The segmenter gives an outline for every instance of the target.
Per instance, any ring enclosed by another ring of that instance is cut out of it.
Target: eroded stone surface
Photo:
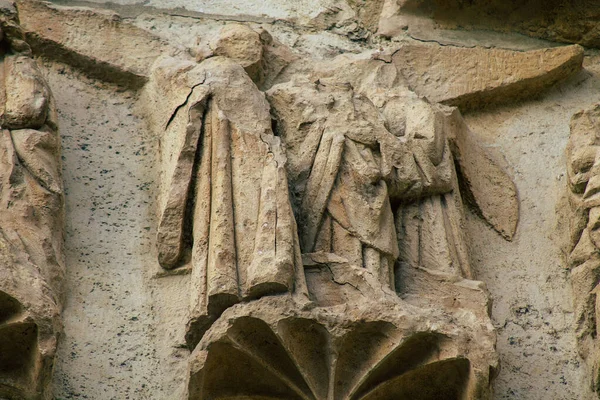
[[[481,48],[451,48],[407,40],[402,44],[369,42],[384,2],[349,1],[322,12],[320,3],[307,15],[283,9],[285,22],[244,15],[249,3],[230,14],[253,23],[222,22],[230,17],[220,15],[167,44],[173,34],[165,26],[186,27],[180,18],[156,17],[161,1],[129,8],[150,13],[131,22],[102,11],[29,2],[21,5],[28,19],[28,37],[42,56],[72,65],[90,75],[134,89],[142,88],[139,106],[148,130],[156,140],[156,173],[145,164],[144,172],[155,176],[156,212],[144,228],[157,242],[119,256],[122,281],[113,288],[110,273],[112,244],[99,244],[104,254],[91,257],[103,265],[98,270],[82,267],[88,247],[79,243],[82,253],[73,277],[94,287],[108,283],[110,296],[87,295],[85,283],[76,291],[78,300],[91,300],[87,305],[70,304],[70,326],[77,337],[68,340],[61,360],[68,360],[69,347],[111,366],[106,384],[93,383],[94,368],[73,356],[72,365],[63,364],[60,377],[70,377],[80,368],[91,373],[89,378],[65,379],[63,396],[84,396],[88,385],[93,396],[152,396],[156,398],[380,398],[439,398],[444,391],[449,397],[489,398],[497,364],[494,332],[489,316],[490,300],[484,284],[476,280],[463,218],[463,198],[506,240],[518,236],[520,200],[510,174],[496,149],[479,142],[454,106],[467,111],[540,96],[541,91],[579,72],[582,50],[573,46],[525,53]],[[35,95],[7,97],[6,119],[20,135],[12,140],[20,160],[44,187],[55,191],[60,181],[48,157],[36,157],[35,148],[56,148],[51,135],[39,135],[22,121],[31,120],[38,128],[45,114],[43,90],[34,89]],[[110,352],[108,334],[134,326],[115,322],[130,310],[139,310],[149,321],[127,339],[117,338],[115,347],[133,356],[120,364],[155,372],[160,379],[150,386],[131,369],[121,374]],[[85,324],[92,315],[103,319],[101,310],[88,311],[97,301],[114,306],[100,344],[85,344]],[[46,31],[45,19],[59,25],[63,17],[75,21],[55,36]],[[135,281],[136,307],[119,298],[120,290]],[[90,30],[101,33],[95,49],[79,40]],[[204,11],[180,9],[167,11],[195,19]],[[122,140],[118,121],[111,121],[111,136]],[[135,203],[147,212],[155,207],[153,195],[151,201]],[[45,89],[32,78],[19,86]],[[131,233],[140,222],[137,212],[131,220]],[[42,42],[62,51],[40,51]],[[102,224],[121,223],[103,215]],[[98,117],[87,124],[107,124]],[[336,356],[323,357],[321,348]],[[341,54],[346,48],[358,54]]]
[[[295,75],[282,74],[267,92],[267,97],[254,87],[247,66],[260,63],[261,52],[249,52],[248,39],[260,49],[258,37],[249,30],[236,27],[221,30],[224,39],[214,39],[219,53],[199,63],[171,58],[160,59],[144,95],[151,124],[161,137],[162,189],[161,213],[157,237],[158,259],[164,269],[190,268],[190,321],[187,335],[189,345],[196,349],[191,359],[189,399],[235,396],[299,396],[299,398],[354,398],[353,391],[371,392],[369,385],[337,389],[309,374],[315,360],[304,360],[302,354],[296,354],[296,363],[306,363],[306,371],[290,371],[256,347],[272,340],[274,327],[254,331],[254,325],[262,327],[279,323],[289,312],[320,327],[329,336],[341,319],[363,318],[338,314],[344,306],[363,310],[375,324],[401,326],[382,309],[394,309],[398,315],[409,314],[407,324],[426,323],[410,333],[398,333],[398,344],[433,330],[435,335],[448,335],[433,327],[435,317],[428,316],[442,312],[456,314],[457,321],[440,323],[456,333],[450,342],[463,342],[474,331],[481,332],[481,341],[461,349],[451,359],[465,363],[453,395],[472,399],[489,397],[492,372],[497,369],[484,285],[473,280],[462,230],[462,202],[448,137],[452,112],[417,96],[404,85],[402,75],[395,65],[367,57],[340,57],[332,62],[312,64],[301,59],[289,66]],[[252,319],[252,324],[238,335],[255,335],[256,344],[249,343],[240,349],[253,359],[243,363],[250,371],[233,382],[223,376],[233,368],[220,353],[221,343],[228,342],[223,321]],[[402,396],[414,392],[416,385],[399,370],[387,373],[387,383],[369,396]],[[251,364],[263,365],[284,384],[270,380]],[[372,350],[383,358],[393,349],[378,343]],[[371,373],[368,369],[345,373],[357,375],[356,380]],[[434,295],[440,291],[455,293],[454,300]],[[242,48],[237,59],[222,57]],[[339,362],[329,358],[327,369],[335,369]],[[443,392],[441,387],[432,388],[429,396]],[[323,309],[323,312],[301,314],[304,310]],[[275,132],[272,131],[271,113],[275,117]],[[440,367],[451,361],[442,357]],[[465,133],[452,131],[455,137]]]
[[[0,256],[2,260],[0,270],[0,397],[12,399],[50,399],[52,395],[50,386],[57,341],[61,332],[60,312],[62,303],[62,278],[64,273],[63,236],[64,211],[60,156],[60,141],[53,97],[32,56],[19,25],[16,10],[4,2],[0,9],[0,27],[3,35],[0,65],[3,75],[1,83],[0,148],[0,221]]]
[[[600,8],[596,3],[584,0],[564,1],[548,1],[538,0],[523,2],[516,0],[495,0],[491,1],[479,0],[465,2],[461,0],[387,0],[384,6],[379,30],[386,35],[394,35],[420,18],[426,17],[445,28],[456,29],[491,29],[502,32],[513,31],[534,37],[566,43],[578,43],[588,47],[598,47],[600,43],[598,39],[598,23],[597,18]]]
[[[86,7],[72,7],[56,6],[46,2],[30,1],[20,1],[18,4],[24,30],[30,43],[36,52],[81,68],[90,75],[131,87],[140,87],[147,78],[152,64],[160,54],[172,52],[177,50],[168,47],[156,37],[127,23],[122,22],[120,16],[114,12],[94,10]],[[71,21],[67,25],[64,21]]]
[[[164,180],[162,209],[157,238],[159,263],[166,268],[174,268],[192,260],[192,318],[189,339],[193,344],[224,309],[240,301],[271,294],[301,289],[299,253],[296,249],[295,223],[288,195],[284,156],[278,138],[272,134],[268,102],[241,66],[228,58],[217,56],[208,59],[196,66],[174,59],[165,59],[158,64],[149,89],[149,110],[165,110],[155,121],[156,128],[163,127],[162,157]],[[183,103],[176,107],[165,107],[166,100],[184,90],[188,91]]]
[[[200,399],[214,397],[268,398],[277,397],[292,399],[354,399],[411,398],[415,399],[454,398],[486,398],[489,394],[487,384],[493,359],[493,331],[491,326],[473,325],[482,315],[453,313],[448,309],[432,309],[426,312],[421,308],[384,298],[374,302],[365,298],[349,312],[346,306],[307,309],[299,310],[294,300],[282,298],[264,298],[254,303],[236,306],[225,312],[191,355],[190,399]],[[486,295],[479,289],[458,283],[452,292],[464,299],[474,296],[482,300]],[[473,347],[469,341],[477,341],[479,349]]]
[[[600,133],[598,129],[599,117],[599,106],[575,114],[571,121],[571,134],[567,149],[567,162],[568,182],[570,190],[569,203],[572,209],[569,227],[571,242],[569,248],[570,253],[568,259],[572,284],[575,296],[576,331],[582,356],[591,367],[593,388],[598,388],[598,342],[596,338],[598,311],[596,297],[598,286],[598,272],[600,268],[598,222],[599,217],[598,184],[599,171],[597,165],[599,137]]]
[[[505,50],[476,48],[471,49],[431,44],[433,45],[410,45],[401,47],[392,57],[394,63],[400,65],[408,83],[415,92],[426,97],[431,101],[459,107],[462,110],[482,108],[492,105],[506,103],[539,95],[541,91],[573,75],[581,69],[583,58],[583,49],[578,46],[571,46],[523,52],[518,52]]]
[[[515,185],[505,169],[500,167],[492,154],[484,148],[456,110],[452,110],[449,115],[447,121],[450,131],[450,142],[452,146],[459,172],[461,176],[460,183],[463,187],[463,192],[466,200],[470,205],[475,207],[475,211],[499,233],[507,240],[512,240],[516,232],[519,219],[519,200],[517,190]]]

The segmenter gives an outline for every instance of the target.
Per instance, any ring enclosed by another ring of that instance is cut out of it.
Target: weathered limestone
[[[451,29],[477,29],[507,32],[512,31],[538,38],[567,43],[576,43],[589,47],[600,47],[598,35],[598,15],[600,8],[597,3],[584,0],[560,0],[552,1],[536,0],[524,2],[517,0],[476,0],[467,2],[460,0],[386,0],[382,12],[379,28],[381,33],[388,35],[395,35],[413,21],[415,17],[430,18],[441,27]]]
[[[600,275],[600,243],[598,233],[600,212],[598,196],[599,191],[598,180],[600,176],[598,168],[600,133],[598,126],[600,122],[600,106],[597,106],[574,115],[571,121],[571,134],[567,149],[567,168],[570,192],[569,201],[572,211],[570,218],[570,243],[568,260],[572,284],[575,294],[576,331],[582,356],[588,363],[592,372],[591,383],[597,391],[598,385],[598,373],[600,365],[600,349],[597,338],[598,322],[598,305],[597,294]]]
[[[297,246],[296,227],[288,195],[284,156],[278,138],[272,134],[268,103],[241,67],[230,59],[216,56],[195,65],[172,59],[165,59],[158,64],[150,86],[155,103],[150,107],[167,111],[155,119],[156,127],[166,127],[162,137],[164,186],[163,208],[157,239],[159,263],[165,268],[175,268],[191,260],[192,268],[191,286],[192,308],[188,339],[193,345],[224,309],[238,302],[266,295],[302,289],[301,260]],[[189,92],[177,107],[170,106],[164,101],[185,91]]]
[[[149,121],[161,139],[162,179],[161,213],[157,239],[158,259],[164,269],[189,268],[191,304],[187,337],[191,349],[189,399],[256,396],[310,399],[405,396],[465,396],[470,399],[487,398],[497,364],[484,284],[473,281],[462,229],[462,203],[448,135],[460,146],[465,132],[451,126],[452,109],[430,103],[408,90],[396,65],[363,57],[343,58],[306,68],[302,59],[289,66],[296,78],[276,77],[266,96],[258,90],[250,78],[260,81],[254,67],[263,64],[259,37],[247,28],[235,26],[223,30],[212,46],[213,54],[199,63],[167,57],[157,63],[144,95]],[[371,361],[357,368],[352,353],[367,332],[375,332],[377,326],[392,329],[394,338],[389,344],[373,343],[367,352]],[[383,360],[409,357],[411,342],[429,338],[422,351],[438,353],[432,360],[428,354],[407,370],[393,364],[376,367]],[[311,358],[313,344],[330,343],[328,352],[341,353],[339,358]],[[434,374],[454,383],[433,385],[428,392],[417,395],[418,388]],[[298,341],[295,330],[308,330],[310,344]],[[323,369],[331,373],[314,375],[311,371]],[[356,311],[349,314],[341,311],[349,306]]]
[[[464,111],[472,109],[484,108],[491,105],[508,103],[525,98],[535,97],[542,91],[578,72],[581,68],[583,57],[583,49],[579,46],[570,46],[523,52],[495,49],[473,48],[469,49],[450,46],[430,45],[405,45],[393,54],[392,59],[399,66],[409,85],[417,94],[427,97],[430,101],[458,107]]]
[[[233,20],[247,18],[261,22],[279,19],[288,20],[300,25],[326,27],[354,15],[353,9],[343,0],[320,0],[316,2],[311,0],[298,0],[280,3],[275,6],[271,3],[260,0],[249,0],[242,4],[235,0],[227,0],[216,3],[209,1],[171,0],[167,7],[187,11],[191,13],[225,16],[227,20]],[[142,0],[134,2],[142,3],[159,8],[165,8],[165,3],[160,0],[150,0],[146,2]]]
[[[64,273],[63,246],[63,197],[60,164],[60,141],[52,95],[32,57],[30,49],[19,26],[16,10],[6,1],[0,4],[0,24],[3,50],[0,63],[3,79],[0,86],[1,113],[0,118],[1,133],[0,144],[0,256],[1,260],[0,275],[0,397],[10,399],[51,399],[51,391],[49,387],[54,355],[61,327],[59,316],[61,305],[62,277]]]
[[[197,62],[211,56],[224,56],[230,58],[242,66],[255,84],[261,89],[270,87],[278,76],[289,64],[299,58],[292,53],[290,49],[280,43],[271,36],[269,32],[263,29],[257,32],[242,24],[228,24],[221,29],[207,46],[209,51],[199,50],[197,54]]]
[[[83,70],[91,76],[129,87],[138,88],[142,86],[150,74],[150,68],[159,55],[172,53],[177,50],[170,47],[156,37],[143,30],[122,21],[119,15],[113,12],[101,12],[83,7],[64,7],[45,2],[23,0],[17,1],[22,23],[27,39],[35,52],[54,59],[59,59]],[[71,21],[67,25],[64,21]]]
[[[507,240],[512,240],[516,232],[519,219],[519,199],[515,185],[504,169],[500,167],[492,154],[481,146],[462,118],[458,110],[450,110],[448,115],[447,123],[449,131],[449,140],[460,175],[459,181],[465,201],[474,208],[475,212],[479,215]]]
[[[396,93],[389,93],[388,103],[380,105],[382,109],[387,106],[388,113],[409,111],[396,117],[405,119],[404,131],[395,136],[384,127],[391,122],[381,119],[376,108],[368,97],[354,92],[350,87],[363,87],[361,83],[338,83],[331,77],[313,83],[275,85],[267,94],[279,122],[280,134],[287,148],[290,159],[290,180],[294,198],[298,199],[297,207],[303,253],[323,252],[336,254],[347,259],[348,264],[364,268],[384,284],[393,287],[393,265],[399,254],[398,242],[391,203],[414,200],[429,196],[451,192],[455,177],[452,157],[445,137],[442,113],[421,100],[408,96],[402,98]],[[377,68],[379,63],[367,63],[363,67],[376,69],[375,75],[387,73],[386,68]],[[393,91],[395,81],[383,81],[377,89]],[[377,75],[368,85],[372,87],[381,81]],[[389,110],[396,105],[402,105],[405,109]],[[450,240],[458,244],[462,240]]]
[[[239,305],[227,310],[209,331],[192,355],[189,399],[221,398],[260,399],[276,398],[295,399],[379,399],[398,398],[423,399],[458,398],[481,399],[489,397],[488,381],[493,370],[488,369],[494,357],[491,352],[494,340],[491,326],[483,327],[477,323],[469,324],[484,315],[472,314],[467,318],[433,309],[426,310],[383,297],[374,302],[362,297],[363,305],[298,309],[297,304],[288,299],[266,297],[244,307]],[[471,298],[474,289],[457,287],[457,294]],[[478,300],[483,300],[485,292],[479,292]],[[478,342],[479,349],[472,346],[471,341]]]
[[[189,307],[164,307],[182,321],[181,337],[158,338],[183,360],[189,355],[189,380],[179,384],[188,399],[385,399],[490,398],[498,367],[490,295],[472,267],[463,211],[466,202],[507,241],[516,236],[519,220],[519,194],[508,172],[468,128],[460,113],[531,98],[580,71],[584,51],[578,46],[523,52],[482,48],[458,48],[406,41],[386,44],[387,50],[365,41],[377,26],[378,12],[386,9],[383,1],[320,2],[306,27],[331,30],[362,43],[364,51],[320,60],[285,47],[261,26],[219,21],[192,48],[184,49],[166,43],[115,14],[24,0],[20,2],[27,39],[37,54],[69,64],[103,80],[135,90],[131,102],[138,101],[147,125],[159,144],[156,178],[157,212],[143,228],[156,235],[154,265],[147,265],[155,304],[172,301],[156,294],[179,290],[189,298]],[[31,270],[35,285],[8,287],[13,278],[0,279],[0,304],[0,373],[14,370],[15,353],[27,349],[5,345],[24,331],[22,343],[39,343],[30,364],[17,366],[31,375],[5,378],[14,390],[0,382],[0,396],[34,398],[50,395],[45,386],[58,331],[62,195],[56,122],[51,95],[20,36],[6,35],[8,54],[3,58],[4,82],[4,169],[9,172],[2,190],[10,190],[2,225],[7,266],[2,275]],[[595,352],[596,225],[595,184],[595,142],[585,135],[595,127],[580,116],[574,122],[571,158],[573,202],[577,212],[573,230],[573,283],[582,296],[576,303],[583,356],[593,361]],[[12,321],[26,317],[26,332]],[[340,4],[340,8],[322,9],[327,4]]]
[[[509,176],[477,141],[454,106],[466,109],[501,103],[493,98],[516,99],[530,96],[581,69],[582,50],[577,47],[521,53],[479,49],[446,49],[430,45],[405,45],[390,54],[344,56],[318,63],[293,56],[277,43],[279,68],[270,68],[267,47],[270,35],[237,24],[224,27],[203,52],[198,52],[196,61],[166,57],[157,62],[143,96],[150,125],[161,139],[161,215],[157,239],[158,259],[163,268],[189,270],[191,303],[186,341],[191,349],[189,399],[250,396],[320,399],[380,398],[408,395],[432,399],[450,389],[450,396],[476,399],[490,397],[490,383],[497,365],[485,286],[473,278],[462,222],[463,198],[508,241],[515,235],[520,214],[517,191]],[[393,327],[394,344],[374,344],[370,360],[407,357],[402,349],[423,337],[445,338],[431,345],[444,355],[417,362],[410,371],[386,365],[380,373],[377,361],[345,371],[344,346],[359,347],[354,331],[371,330],[371,325]],[[479,67],[455,80],[436,80],[441,89],[413,75],[421,71],[442,71],[458,53],[460,68],[486,60],[491,65],[528,65],[522,76],[511,76],[507,68],[499,68],[500,77]],[[454,383],[419,394],[415,392],[432,373]],[[319,333],[313,344],[300,343],[285,324]],[[323,342],[336,357],[318,360],[305,356]],[[418,64],[411,52],[438,57],[436,62]],[[350,377],[346,388],[335,387],[340,375]],[[232,382],[230,372],[239,368],[249,372],[237,378]],[[328,370],[327,378],[318,378],[310,370]],[[227,360],[244,358],[238,367]],[[449,364],[457,375],[448,375]]]

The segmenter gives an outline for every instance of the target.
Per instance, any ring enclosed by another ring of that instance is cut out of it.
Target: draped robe
[[[191,252],[191,322],[188,332],[189,340],[196,342],[206,328],[227,308],[241,301],[271,294],[302,292],[304,287],[296,225],[289,198],[284,154],[278,138],[272,134],[269,106],[262,94],[239,65],[225,57],[213,57],[189,70],[174,73],[168,69],[178,67],[167,64],[155,79],[160,89],[168,96],[176,96],[178,83],[188,90],[185,101],[177,107],[168,122],[162,146],[165,184],[162,210],[157,239],[159,261],[164,268],[171,269],[186,263],[186,252]]]

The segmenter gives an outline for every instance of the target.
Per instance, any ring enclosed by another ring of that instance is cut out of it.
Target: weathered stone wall
[[[397,398],[596,399],[598,353],[595,332],[596,246],[579,238],[596,229],[594,207],[581,189],[582,181],[593,191],[595,146],[596,125],[591,116],[600,84],[593,5],[576,5],[587,12],[578,24],[571,24],[573,10],[556,5],[472,2],[323,0],[315,1],[258,1],[18,0],[21,35],[33,52],[58,114],[40,130],[47,135],[60,129],[65,224],[64,251],[61,246],[63,190],[53,169],[59,151],[44,144],[26,154],[13,138],[21,162],[51,195],[32,208],[55,207],[54,219],[37,222],[61,254],[43,261],[36,247],[25,247],[34,263],[15,258],[14,266],[35,264],[53,291],[21,299],[0,279],[0,324],[12,320],[14,298],[33,316],[27,323],[38,328],[39,355],[17,368],[0,352],[0,398],[191,399],[222,398],[377,399]],[[18,377],[36,382],[36,390],[27,393]],[[3,129],[15,137],[17,128],[3,122]],[[2,55],[5,65],[16,50]],[[10,218],[0,228],[13,230]],[[2,247],[3,257],[16,251]],[[3,15],[15,15],[7,4]]]

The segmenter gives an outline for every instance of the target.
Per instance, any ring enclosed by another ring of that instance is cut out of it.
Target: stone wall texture
[[[599,330],[600,236],[600,7],[593,1],[283,0],[243,1],[181,0],[0,0],[0,400],[132,399],[181,400],[359,400],[600,399],[600,345]]]

